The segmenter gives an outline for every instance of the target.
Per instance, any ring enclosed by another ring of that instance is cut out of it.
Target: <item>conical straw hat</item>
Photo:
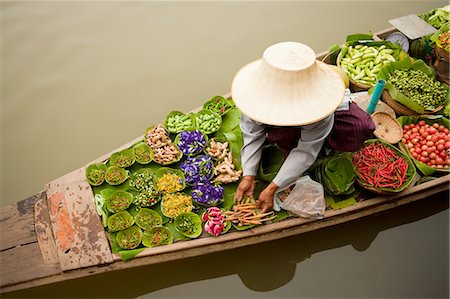
[[[306,45],[296,42],[282,42],[271,46],[264,51],[263,58],[247,65],[239,70],[232,82],[231,95],[238,108],[246,115],[254,120],[265,124],[279,126],[297,126],[309,124],[322,120],[334,112],[342,101],[345,88],[342,78],[326,64],[316,60],[314,51]]]

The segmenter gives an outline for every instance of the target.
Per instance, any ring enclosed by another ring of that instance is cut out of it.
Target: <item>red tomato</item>
[[[444,161],[442,158],[438,157],[437,156],[436,160],[435,160],[437,165],[441,165],[445,162]]]
[[[441,143],[439,143],[436,147],[437,150],[439,151],[443,151],[445,149],[445,145]]]
[[[436,153],[433,152],[429,154],[430,159],[434,160],[434,158],[435,160],[437,156]]]
[[[419,126],[423,126],[427,123],[423,120],[420,120],[418,123]]]
[[[437,123],[433,123],[433,125],[432,126],[437,129],[438,129],[440,125]]]
[[[446,141],[444,145],[446,149],[450,149],[450,141],[447,141],[447,143]]]

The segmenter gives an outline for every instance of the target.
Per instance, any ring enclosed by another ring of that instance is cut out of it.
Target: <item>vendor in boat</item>
[[[274,195],[277,189],[287,187],[298,179],[315,161],[326,139],[333,127],[334,113],[343,100],[345,89],[344,82],[337,72],[324,63],[317,61],[314,51],[306,45],[295,42],[283,42],[271,46],[265,50],[262,59],[253,62],[243,67],[236,75],[232,84],[232,97],[242,114],[240,123],[244,142],[241,155],[243,171],[243,177],[237,189],[235,199],[239,200],[244,196],[253,197],[255,186],[255,179],[261,158],[262,148],[266,141],[278,144],[286,153],[286,158],[275,178],[260,194],[256,204],[263,213],[273,208]]]

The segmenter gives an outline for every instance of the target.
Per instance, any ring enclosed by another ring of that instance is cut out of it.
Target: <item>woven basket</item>
[[[444,49],[436,45],[434,47],[434,51],[436,58],[435,63],[434,61],[433,68],[435,69],[438,81],[442,82],[448,85],[449,85],[450,80],[449,79],[449,52],[448,52]]]
[[[388,143],[393,144],[398,143],[401,139],[403,135],[403,131],[401,126],[397,120],[387,113],[383,112],[376,112],[371,115],[372,119],[376,125],[375,130],[373,134],[378,138]]]
[[[355,181],[363,188],[371,192],[382,195],[393,195],[397,193],[385,191],[377,189],[364,183],[357,177],[356,177]]]
[[[365,91],[371,88],[372,86],[359,83],[353,80],[348,76],[350,84],[349,89],[353,92]],[[341,68],[340,64],[340,60],[343,59],[340,52],[336,60],[336,65],[340,68]]]
[[[392,98],[386,90],[384,90],[382,94],[382,98],[384,102],[390,106],[395,112],[401,115],[410,116],[414,115],[418,115],[420,114],[406,107],[398,102]]]
[[[401,115],[410,116],[414,115],[418,115],[420,114],[408,108],[392,98],[389,93],[385,90],[384,90],[382,94],[382,98],[390,107],[394,109],[394,111]],[[442,105],[440,106],[439,106],[435,109],[431,111],[429,110],[424,110],[423,115],[429,115],[434,114],[440,111],[444,106]]]

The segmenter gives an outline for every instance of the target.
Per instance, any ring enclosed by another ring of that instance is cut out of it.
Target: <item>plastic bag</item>
[[[304,218],[310,218],[319,219],[323,218],[326,206],[323,186],[317,182],[313,181],[309,176],[303,176],[296,181],[295,186],[283,202],[279,204],[281,208]]]

